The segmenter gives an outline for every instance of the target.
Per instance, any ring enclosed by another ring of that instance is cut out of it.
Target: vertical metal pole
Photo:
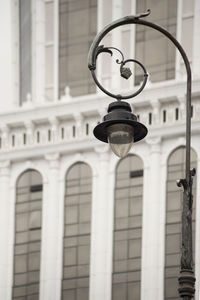
[[[190,157],[191,139],[191,70],[187,68],[187,85],[186,104],[186,168],[185,172],[186,172],[185,178],[186,178],[188,184],[190,184],[191,179],[190,172]]]
[[[187,74],[187,83],[186,106],[186,156],[185,175],[185,179],[179,180],[178,185],[183,187],[183,196],[182,219],[181,246],[181,267],[179,279],[179,291],[180,297],[184,300],[189,300],[193,299],[195,292],[195,279],[193,269],[193,261],[192,238],[192,209],[193,203],[192,186],[193,182],[192,178],[195,174],[195,170],[190,170],[190,166],[191,132],[191,72],[189,63],[187,59],[184,60],[186,66]]]

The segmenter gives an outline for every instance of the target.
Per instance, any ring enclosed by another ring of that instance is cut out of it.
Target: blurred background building
[[[170,300],[179,299],[177,289],[180,258],[181,194],[175,180],[184,177],[185,110],[186,73],[183,62],[173,46],[161,34],[142,26],[124,26],[115,30],[103,40],[104,45],[116,47],[122,50],[126,58],[137,58],[145,65],[150,75],[147,87],[140,95],[130,101],[134,112],[149,129],[149,135],[141,142],[134,145],[130,155],[120,161],[107,146],[94,139],[92,132],[94,127],[105,113],[108,105],[112,100],[96,89],[87,67],[88,50],[95,35],[107,24],[120,17],[143,12],[149,7],[152,12],[148,19],[161,25],[174,34],[184,47],[191,63],[193,79],[192,96],[192,163],[197,169],[194,185],[194,212],[193,217],[195,274],[197,279],[195,300],[199,299],[200,263],[200,191],[198,183],[200,175],[200,0],[194,0],[14,0],[0,1],[0,34],[1,38],[0,55],[0,239],[0,299],[41,300]],[[137,88],[142,79],[140,70],[133,66],[134,75],[128,80],[119,77],[118,66],[109,54],[100,54],[97,72],[102,84],[109,89],[124,93]]]

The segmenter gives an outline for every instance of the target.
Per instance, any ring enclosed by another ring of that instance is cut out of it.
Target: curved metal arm
[[[186,173],[186,179],[189,185],[191,181],[190,170],[190,163],[191,129],[191,70],[189,61],[186,54],[184,50],[180,44],[167,30],[160,26],[151,22],[141,19],[141,17],[149,15],[150,11],[149,9],[146,13],[136,16],[128,16],[114,21],[102,29],[97,35],[94,40],[90,48],[88,56],[88,68],[93,72],[96,68],[96,53],[100,43],[104,36],[117,27],[129,24],[138,24],[150,27],[160,32],[172,41],[172,42],[179,51],[183,59],[185,66],[187,74],[187,80],[186,103],[186,110],[187,114],[186,119]]]

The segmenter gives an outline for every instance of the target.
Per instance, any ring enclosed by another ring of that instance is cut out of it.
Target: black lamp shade
[[[137,117],[131,112],[131,108],[129,104],[129,103],[122,101],[118,101],[110,104],[108,108],[108,114],[103,117],[103,122],[99,124],[95,127],[93,132],[95,137],[101,141],[104,142],[108,143],[108,136],[107,129],[110,125],[117,124],[127,124],[133,127],[134,136],[133,138],[134,142],[141,140],[146,136],[148,131],[145,125],[137,121]]]

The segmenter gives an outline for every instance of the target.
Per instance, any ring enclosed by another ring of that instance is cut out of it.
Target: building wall
[[[32,2],[32,77],[32,90],[23,104],[20,98],[19,46],[19,0],[10,0],[0,2],[1,14],[1,64],[0,75],[1,81],[0,96],[0,189],[1,193],[0,228],[0,299],[12,300],[15,229],[15,209],[17,180],[24,171],[32,168],[42,175],[43,185],[41,253],[40,268],[40,300],[51,300],[61,299],[63,259],[64,211],[65,177],[72,165],[78,162],[84,162],[92,168],[92,198],[89,300],[112,300],[112,282],[114,207],[116,170],[119,160],[110,150],[108,146],[99,142],[93,137],[92,130],[105,113],[108,105],[112,100],[98,90],[92,94],[85,94],[73,97],[67,84],[63,95],[59,99],[59,4],[57,0],[47,1],[37,0]],[[176,52],[175,78],[167,81],[153,82],[149,81],[143,92],[130,102],[135,113],[149,129],[148,137],[133,146],[131,153],[140,157],[143,163],[143,200],[141,274],[141,300],[164,300],[165,235],[167,164],[169,156],[174,149],[185,144],[185,104],[186,76],[181,58]],[[195,247],[196,299],[199,299],[200,261],[200,192],[198,182],[200,167],[199,115],[200,111],[200,58],[199,54],[200,42],[200,0],[194,0],[194,8],[186,1],[178,0],[177,13],[177,38],[188,48],[186,36],[190,35],[192,46],[189,51],[193,77],[192,98],[193,113],[192,122],[192,147],[197,155],[196,228]],[[129,1],[115,0],[111,1],[99,0],[97,6],[97,31],[111,21],[123,16],[136,13],[136,0]],[[99,67],[97,71],[104,85],[108,88],[126,91],[133,88],[133,83],[120,81],[116,68],[111,65],[109,58],[106,56],[99,59]],[[122,28],[106,37],[105,44],[123,49],[125,39],[129,44],[126,55],[134,54],[134,44],[135,30],[131,27],[126,30]]]

